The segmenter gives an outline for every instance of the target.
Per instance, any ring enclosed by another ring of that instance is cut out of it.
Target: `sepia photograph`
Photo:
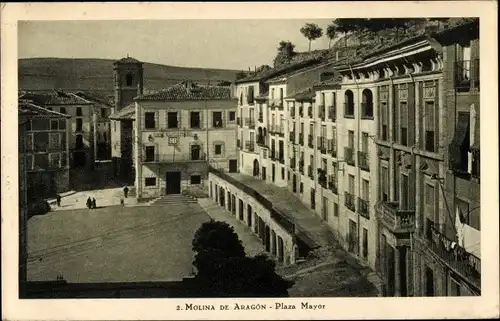
[[[17,120],[17,138],[7,134],[2,121],[2,146],[8,138],[18,151],[10,163],[9,176],[15,175],[17,201],[10,202],[17,214],[15,235],[17,268],[15,300],[27,301],[67,299],[175,299],[171,312],[248,311],[275,314],[297,311],[312,313],[339,308],[315,299],[368,298],[482,298],[486,287],[498,295],[498,278],[484,278],[484,253],[493,253],[498,269],[498,253],[484,252],[484,227],[489,225],[485,212],[498,213],[498,208],[484,208],[485,155],[481,166],[481,153],[498,145],[484,142],[492,128],[481,137],[481,108],[488,116],[494,105],[485,110],[480,70],[485,26],[480,15],[435,15],[381,17],[368,15],[342,17],[333,11],[320,17],[231,19],[227,18],[123,19],[21,19],[17,21],[17,75],[8,106],[2,97],[2,119],[6,107]],[[2,55],[6,47],[2,38]]]

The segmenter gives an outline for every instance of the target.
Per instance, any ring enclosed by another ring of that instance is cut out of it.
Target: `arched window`
[[[132,86],[133,84],[133,77],[132,72],[131,74],[130,72],[126,74],[126,86]]]
[[[361,108],[362,118],[374,119],[373,118],[373,95],[370,89],[364,89],[362,93],[362,101]]]
[[[354,117],[354,96],[352,91],[350,90],[346,90],[345,93],[345,97],[344,108],[345,106],[344,112],[344,116],[350,117]]]

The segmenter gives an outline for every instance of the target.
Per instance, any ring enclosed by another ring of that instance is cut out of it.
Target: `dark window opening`
[[[59,124],[58,120],[51,120],[50,124],[51,130],[58,130],[58,126]]]
[[[153,146],[147,146],[145,150],[146,150],[146,156],[145,161],[148,162],[153,162],[155,159],[155,147]]]
[[[84,148],[83,139],[83,135],[76,135],[75,148],[76,149],[82,149]]]
[[[76,131],[82,131],[83,129],[83,119],[79,118],[77,118],[76,121]]]
[[[168,112],[167,117],[167,125],[169,129],[173,129],[178,128],[178,113],[176,112]]]
[[[59,108],[60,112],[60,113],[65,114],[66,114],[66,107],[61,107]]]
[[[230,111],[229,114],[229,121],[235,121],[236,117],[236,113],[234,111]]]
[[[201,152],[200,154],[201,149],[199,145],[192,145],[191,148],[191,160],[200,160],[201,158]]]
[[[82,116],[82,108],[81,107],[77,107],[76,110],[76,116]]]
[[[344,115],[347,116],[354,117],[354,96],[352,91],[351,90],[347,90],[345,93],[345,104]]]
[[[190,178],[190,184],[194,185],[195,184],[200,184],[201,182],[201,176],[199,175],[191,175]]]
[[[215,154],[217,155],[221,155],[222,153],[222,145],[220,144],[216,144],[215,147]]]
[[[222,127],[222,112],[213,112],[213,127]]]
[[[132,73],[127,73],[126,76],[126,86],[132,86],[133,84],[133,77]]]
[[[145,115],[145,128],[148,129],[154,129],[156,128],[156,124],[155,113],[153,112],[146,112]]]
[[[149,178],[145,178],[145,186],[156,186],[156,178],[154,177],[147,177]]]
[[[455,132],[452,140],[449,146],[449,166],[451,170],[458,174],[468,174],[468,164],[470,145],[470,114],[467,112],[459,112],[458,117],[457,123],[455,128]]]
[[[101,118],[106,118],[106,113],[107,115],[106,110],[105,108],[101,108]]]
[[[200,116],[200,112],[191,112],[190,119],[190,124],[191,128],[199,128],[201,127]]]
[[[373,118],[373,95],[371,91],[372,90],[366,89],[362,91],[362,118],[366,118],[371,119]]]

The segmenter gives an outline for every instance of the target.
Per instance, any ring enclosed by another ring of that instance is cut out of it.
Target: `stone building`
[[[414,296],[464,296],[481,294],[481,288],[480,213],[480,151],[479,42],[479,20],[473,20],[438,33],[435,38],[442,47],[439,57],[442,75],[439,82],[440,87],[433,90],[424,84],[423,89],[424,98],[434,93],[439,93],[439,110],[433,119],[439,140],[434,143],[437,160],[431,160],[417,156],[417,167],[423,171],[434,171],[417,185],[417,199],[421,202],[417,212],[413,246],[413,254],[415,262]],[[419,134],[423,139],[421,149],[428,152],[432,145],[427,130]]]
[[[233,98],[231,88],[220,86],[200,86],[187,81],[151,94],[137,96],[135,102],[133,148],[134,153],[135,181],[137,199],[155,197],[167,194],[177,194],[186,189],[203,187],[208,174],[208,162],[222,170],[237,172],[238,164],[236,145],[236,99]]]
[[[133,135],[135,107],[134,98],[143,94],[144,90],[143,81],[143,63],[131,57],[127,57],[119,60],[114,63],[114,106],[110,115],[111,147],[112,164],[114,177],[129,184],[134,184],[135,172],[133,158]]]
[[[69,147],[70,133],[70,116],[55,111],[51,111],[37,105],[30,101],[23,100],[19,100],[19,109],[18,111],[20,123],[25,124],[19,138],[23,139],[22,149],[19,156],[26,176],[26,186],[21,184],[21,188],[26,190],[26,203],[34,202],[37,199],[42,199],[53,196],[57,193],[68,191],[70,187],[69,166],[69,157],[70,151]]]

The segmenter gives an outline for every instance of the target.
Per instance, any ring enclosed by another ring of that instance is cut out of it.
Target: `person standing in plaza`
[[[97,208],[96,205],[96,200],[94,197],[92,200],[92,208],[96,209]]]
[[[61,205],[61,198],[60,194],[57,194],[56,198],[57,206],[60,207]]]
[[[90,209],[92,208],[92,201],[90,197],[89,196],[86,202],[87,207]]]
[[[127,199],[129,189],[128,188],[126,185],[123,189],[125,199],[126,197]]]

